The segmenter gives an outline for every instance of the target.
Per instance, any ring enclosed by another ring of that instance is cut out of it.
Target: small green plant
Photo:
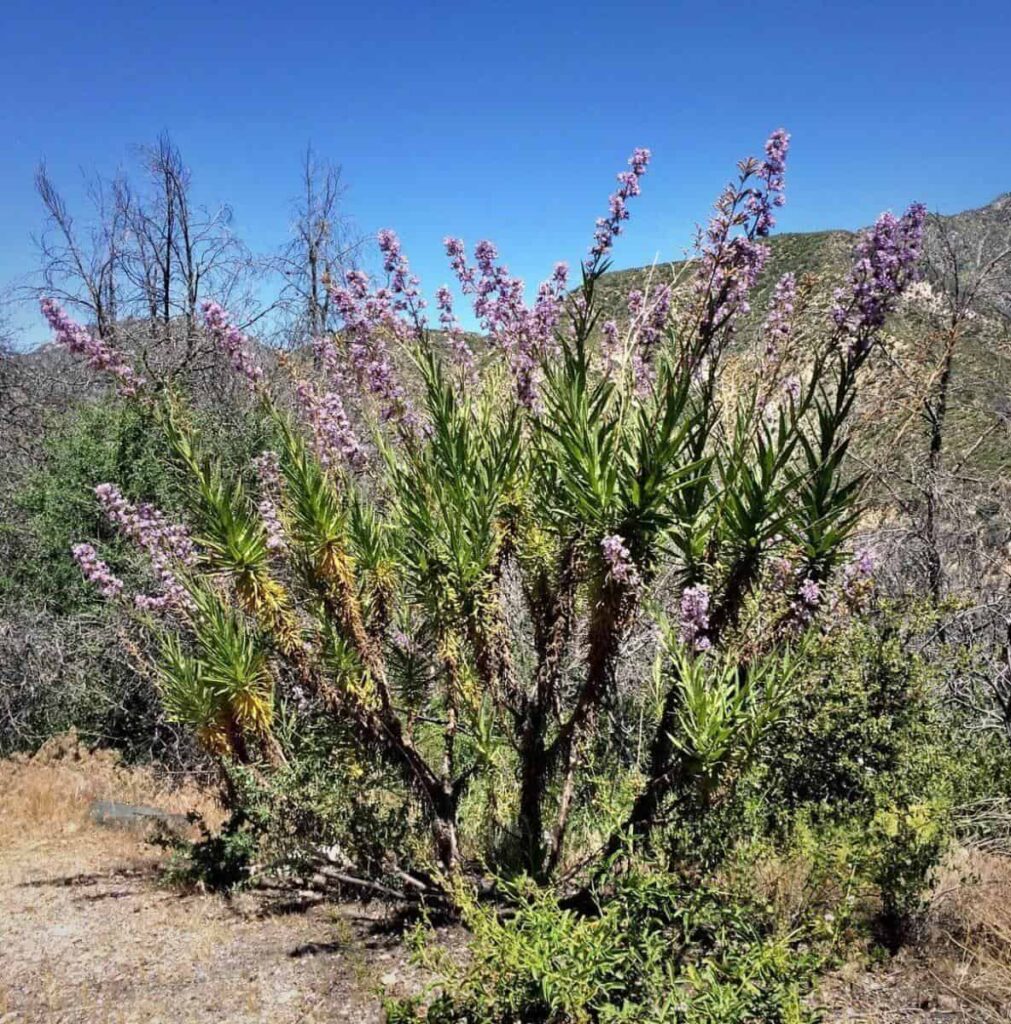
[[[192,842],[184,841],[176,835],[164,835],[156,838],[156,843],[172,851],[173,855],[163,875],[167,884],[185,887],[196,887],[214,892],[230,892],[243,886],[250,880],[258,843],[255,829],[243,810],[235,810],[221,827],[212,832],[203,821],[194,822],[200,826],[201,838]]]
[[[636,873],[624,878],[590,916],[560,908],[556,895],[528,887],[510,891],[516,902],[508,915],[502,916],[495,907],[467,902],[463,919],[474,934],[465,966],[444,966],[438,994],[425,1009],[425,1020],[439,1024],[561,1024],[565,1022],[640,1022],[644,1024],[729,1024],[756,1021],[796,1024],[815,1018],[804,1006],[804,995],[832,949],[831,936],[813,929],[782,930],[769,908],[742,894],[711,888],[661,873]],[[420,1020],[421,1000],[394,1004],[391,1020]]]
[[[871,823],[868,838],[870,856],[869,875],[880,893],[881,911],[878,921],[878,932],[885,947],[894,950],[900,946],[924,904],[924,899],[934,872],[951,842],[950,809],[925,803],[908,806],[895,806],[878,811]]]

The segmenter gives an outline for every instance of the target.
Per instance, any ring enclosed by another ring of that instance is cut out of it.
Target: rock
[[[98,824],[110,827],[119,827],[123,828],[142,827],[157,822],[175,827],[184,827],[189,823],[186,815],[169,813],[154,807],[121,803],[116,801],[97,800],[91,805],[89,817]]]

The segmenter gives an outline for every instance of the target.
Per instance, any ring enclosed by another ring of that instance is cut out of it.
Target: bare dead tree
[[[908,292],[867,417],[883,422],[869,445],[869,469],[882,502],[876,544],[887,556],[887,571],[895,588],[926,598],[937,612],[937,623],[926,644],[945,660],[956,650],[972,653],[944,671],[947,696],[981,728],[997,728],[1011,737],[1011,568],[1008,558],[1011,529],[1011,337],[1011,216],[1004,217],[999,204],[953,218],[933,217],[929,223],[923,281]]]
[[[339,277],[353,266],[362,246],[362,240],[342,207],[346,190],[340,165],[318,160],[310,145],[304,152],[301,165],[300,194],[293,204],[292,237],[273,265],[284,281],[278,305],[283,313],[288,344],[298,344],[306,338],[318,336],[331,328],[330,296],[325,285],[326,276]]]
[[[213,364],[199,320],[199,303],[208,296],[247,313],[252,305],[247,287],[256,272],[256,263],[232,230],[232,212],[229,206],[206,207],[194,200],[191,176],[179,150],[168,136],[162,136],[154,146],[141,150],[141,176],[132,180],[122,173],[109,180],[97,176],[88,182],[86,224],[80,227],[43,164],[36,173],[36,186],[46,212],[46,228],[36,240],[40,257],[41,285],[33,291],[55,297],[105,339],[117,335],[117,344],[138,349],[148,371],[155,376],[199,372]]]
[[[101,338],[112,336],[120,311],[126,245],[127,211],[118,200],[122,185],[119,178],[108,184],[97,176],[87,183],[87,194],[93,218],[89,226],[79,227],[43,163],[39,165],[35,178],[36,188],[45,210],[46,220],[42,233],[34,239],[40,254],[43,291],[72,308],[94,326]]]
[[[231,303],[252,271],[253,260],[232,229],[233,216],[230,206],[204,207],[193,202],[191,176],[178,149],[168,136],[161,136],[156,145],[143,151],[147,187],[141,195],[133,195],[127,186],[119,188],[119,204],[130,229],[131,245],[125,265],[140,306],[153,334],[159,334],[169,345],[174,338],[182,342],[179,364],[190,368],[196,358],[204,337],[197,323],[201,299],[211,296],[226,304]]]
[[[985,510],[1004,506],[1009,462],[1003,453],[1011,436],[1011,353],[1008,323],[994,297],[1007,290],[1011,260],[1011,227],[986,219],[965,224],[956,219],[937,217],[930,219],[924,279],[908,291],[877,376],[865,396],[866,464],[881,503],[881,547],[891,551],[893,581],[904,590],[925,595],[936,608],[948,594],[985,603],[984,591],[1004,588],[1003,554]]]
[[[1005,265],[1011,260],[1011,236],[992,229],[969,239],[949,220],[938,218],[934,222],[925,275],[936,297],[930,344],[935,359],[922,398],[922,413],[927,429],[927,450],[925,470],[920,487],[922,497],[919,530],[926,554],[927,592],[936,606],[943,596],[946,572],[940,521],[945,493],[953,486],[965,486],[958,478],[974,454],[995,431],[1007,429],[1009,421],[1000,403],[990,403],[987,414],[969,435],[952,440],[949,415],[955,381],[956,360],[963,358],[967,346],[980,339],[980,328],[992,320],[1003,320],[1000,304],[994,304]],[[959,383],[965,398],[967,383],[973,388],[969,394],[978,401],[980,387],[966,379]]]

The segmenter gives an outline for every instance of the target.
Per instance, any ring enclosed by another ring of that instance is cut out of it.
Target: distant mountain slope
[[[850,254],[858,233],[840,230],[776,234],[769,239],[770,258],[754,292],[754,305],[761,308],[771,286],[785,272],[816,275],[826,286],[842,283],[846,277]],[[954,241],[965,259],[982,263],[1011,246],[1011,191],[983,207],[946,216],[933,214],[928,219],[926,245],[928,260],[940,256],[946,238]],[[619,319],[624,312],[624,299],[630,290],[670,280],[672,268],[679,268],[684,265],[680,262],[616,271],[606,275],[599,285],[608,314]],[[1008,311],[1011,306],[1011,260],[1006,260],[994,276],[987,296],[990,300],[1003,299]]]
[[[769,289],[783,273],[792,272],[798,275],[809,273],[826,278],[844,275],[849,253],[856,235],[843,231],[823,231],[804,233],[787,233],[770,237],[770,258],[761,276],[754,295],[756,305],[761,305]],[[667,281],[685,265],[680,261],[673,264],[658,264],[654,266],[622,270],[606,274],[598,286],[604,307],[613,318],[620,320],[624,315],[625,298],[631,290],[653,288]]]

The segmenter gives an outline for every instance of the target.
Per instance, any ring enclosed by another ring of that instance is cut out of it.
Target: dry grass
[[[106,750],[88,751],[73,732],[50,740],[32,757],[17,757],[0,762],[0,849],[8,851],[30,844],[58,843],[63,838],[99,831],[88,815],[93,803],[100,799],[147,805],[172,813],[185,814],[193,810],[213,824],[221,819],[222,811],[214,795],[191,782],[175,785],[145,769],[124,767],[116,752]]]
[[[846,1022],[872,1024],[969,1024],[1008,1024],[1011,1020],[1011,855],[973,846],[957,848],[940,871],[925,912],[908,944],[893,957],[870,953],[863,939],[855,939],[855,954],[847,964],[824,979],[814,998],[830,1024]],[[813,914],[831,913],[847,895],[835,880],[813,874],[811,863],[802,856],[787,858],[770,856],[756,864],[748,863],[745,878],[735,877],[736,884],[747,883],[771,905],[785,923],[797,923]],[[878,909],[872,892],[851,892],[859,902],[861,916],[868,918]]]
[[[873,966],[857,959],[827,979],[821,988],[819,1001],[827,1008],[826,1020],[885,1024],[937,1022],[956,1024],[1007,1024],[1011,1019],[1011,858],[987,852],[963,848],[956,851],[940,874],[926,914],[912,942],[891,959]]]
[[[1011,1021],[1011,858],[982,851],[960,850],[939,878],[921,942],[927,950],[937,949],[942,954],[930,972],[939,985],[977,1013],[979,1020]]]

